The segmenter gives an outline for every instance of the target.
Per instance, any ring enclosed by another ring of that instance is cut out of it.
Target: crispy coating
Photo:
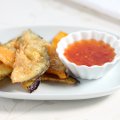
[[[13,83],[22,82],[29,80],[39,75],[39,76],[43,74],[48,68],[50,63],[49,61],[49,57],[46,46],[49,45],[47,42],[40,37],[33,33],[29,30],[24,33],[20,39],[20,45],[18,50],[17,48],[15,62],[13,67],[13,71],[11,75],[11,78]]]
[[[74,85],[78,83],[80,82],[78,80],[74,78],[69,76],[69,77],[65,79],[61,79],[58,77],[52,74],[45,74],[41,76],[41,81],[44,82],[54,83],[58,83],[70,85]]]
[[[58,56],[55,50],[52,46],[50,46],[48,47],[48,51],[50,58],[50,66],[46,72],[47,73],[53,74],[58,76],[60,79],[64,79],[68,77],[65,71],[66,71],[66,68],[61,61]]]
[[[14,63],[15,57],[15,51],[10,49],[4,45],[0,45],[0,61],[4,63],[6,65],[12,67]]]
[[[3,86],[4,88],[4,84],[7,85],[7,81],[10,81],[7,79],[9,75],[13,83],[20,83],[22,87],[30,93],[37,89],[40,83],[40,81],[44,82],[55,83],[60,83],[70,85],[74,85],[80,82],[74,78],[70,77],[66,72],[66,68],[60,60],[56,52],[56,49],[57,45],[61,38],[67,36],[67,33],[63,32],[60,32],[55,36],[50,44],[44,40],[39,36],[33,33],[32,31],[28,30],[22,34],[22,36],[16,38],[2,45],[1,43],[0,48],[0,86]],[[11,73],[11,77],[10,75]]]
[[[80,82],[78,80],[74,78],[69,76],[69,77],[65,79],[61,79],[57,76],[52,74],[45,74],[47,73],[43,74],[42,76],[33,78],[33,79],[26,81],[21,83],[22,87],[27,91],[31,93],[38,88],[40,81],[44,83],[44,82],[51,83],[65,84],[68,85],[75,85]]]
[[[64,37],[68,35],[68,34],[62,31],[61,31],[57,33],[54,37],[52,41],[52,43],[51,43],[53,48],[56,49],[57,47],[58,42]]]
[[[36,77],[32,79],[21,83],[22,87],[27,91],[30,93],[31,93],[38,88],[38,87],[40,83],[41,78],[40,77]]]

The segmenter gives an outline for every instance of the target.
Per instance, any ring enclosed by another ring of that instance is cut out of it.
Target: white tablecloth
[[[120,25],[119,21],[113,20],[109,18],[102,16],[100,16],[82,7],[78,9],[75,6],[71,5],[65,1],[61,0],[6,0],[0,0],[0,29],[15,27],[21,26],[36,25],[56,25],[77,26],[101,29],[105,30],[119,34],[120,29]],[[93,99],[84,100],[70,101],[36,101],[16,100],[0,98],[0,120],[55,120],[120,120],[120,90],[118,91],[117,91],[112,95],[105,97]]]
[[[107,15],[116,19],[120,20],[120,1],[118,0],[70,0],[77,4],[83,5],[84,6],[97,12],[100,13]]]

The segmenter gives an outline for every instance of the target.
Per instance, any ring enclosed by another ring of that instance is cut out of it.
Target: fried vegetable
[[[59,32],[53,39],[51,44],[50,44],[44,40],[39,36],[33,33],[33,32],[29,30],[25,32],[24,31],[23,35],[10,41],[3,45],[0,45],[0,86],[4,86],[4,83],[6,86],[9,80],[10,82],[10,79],[7,81],[9,75],[11,74],[11,77],[12,83],[20,83],[24,89],[31,93],[39,87],[40,81],[45,82],[56,83],[60,83],[64,84],[73,85],[79,83],[79,81],[74,78],[71,77],[66,74],[66,68],[60,60],[56,52],[57,45],[61,38],[67,36],[67,33],[63,32]]]
[[[26,81],[22,83],[21,84],[24,89],[30,93],[31,93],[38,88],[38,87],[40,83],[41,80],[41,82],[56,83],[70,85],[74,85],[79,83],[79,81],[72,77],[69,77],[65,79],[62,79],[62,80],[57,77],[57,76],[50,74],[45,74],[40,77],[36,78],[35,78],[31,80]]]
[[[60,79],[64,79],[68,77],[65,71],[66,71],[66,68],[65,67],[58,57],[57,53],[56,52],[52,47],[53,46],[49,46],[48,49],[48,53],[50,57],[50,66],[46,72],[47,73],[53,74],[58,76]]]
[[[20,45],[18,50],[17,48],[15,62],[13,68],[12,74],[11,75],[12,83],[17,83],[26,81],[31,79],[37,76],[37,75],[41,75],[45,73],[48,68],[50,64],[49,59],[49,57],[46,46],[50,44],[37,35],[33,33],[29,30],[29,31],[24,32],[20,39]]]
[[[4,64],[9,66],[12,67],[15,59],[15,51],[12,50],[8,48],[4,45],[0,45],[0,62],[1,60]]]
[[[4,64],[0,62],[0,80],[1,80],[7,76],[12,72],[12,68],[8,66],[7,66]]]
[[[59,58],[56,52],[56,49],[57,45],[61,38],[67,36],[67,33],[63,32],[59,32],[53,39],[51,45],[52,46],[48,46],[48,51],[50,58],[50,66],[47,71],[46,73],[48,73],[56,75],[61,79],[64,79],[68,77],[65,71],[66,71],[66,68],[65,67]]]
[[[18,37],[16,38],[11,40],[4,44],[6,47],[14,51],[16,51],[16,49],[18,49],[20,45],[20,38],[22,37]]]
[[[57,47],[58,42],[62,39],[60,38],[62,38],[68,35],[67,33],[60,31],[62,32],[60,32],[53,38],[52,42],[52,46],[55,50]]]
[[[44,82],[49,82],[53,83],[51,82],[55,83],[59,83],[71,85],[74,85],[80,82],[78,80],[74,78],[69,76],[68,78],[64,79],[60,79],[56,76],[51,74],[45,74],[41,76],[41,81]]]
[[[31,93],[38,88],[38,87],[40,83],[40,76],[39,78],[35,78],[31,80],[21,83],[22,87],[27,91],[30,93]]]

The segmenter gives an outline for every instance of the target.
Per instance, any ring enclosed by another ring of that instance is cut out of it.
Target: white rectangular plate
[[[20,99],[39,100],[66,100],[85,99],[99,97],[111,94],[112,93],[119,88],[120,88],[120,73],[119,75],[120,68],[120,64],[119,64],[113,68],[106,76],[100,79],[96,80],[90,80],[92,81],[86,80],[82,80],[81,78],[81,83],[75,86],[60,85],[56,84],[51,84],[41,83],[38,89],[34,92],[30,94],[25,91],[18,85],[12,84],[6,87],[0,88],[0,97],[11,98],[16,99]],[[44,38],[48,41],[51,41],[54,35],[60,31],[64,31],[68,33],[77,31],[82,29],[84,28],[76,27],[69,27],[51,26],[39,26],[37,27],[31,27],[15,28],[3,30],[0,30],[0,42],[4,43],[13,38],[20,35],[21,33],[29,28],[30,29],[34,32],[38,34]]]

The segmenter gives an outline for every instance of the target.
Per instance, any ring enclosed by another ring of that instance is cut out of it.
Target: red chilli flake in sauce
[[[78,65],[84,65],[89,66],[98,65],[100,66],[107,62],[111,62],[114,59],[115,55],[114,49],[108,44],[101,40],[100,41],[92,40],[82,40],[75,42],[72,44],[68,45],[68,46],[65,50],[64,54],[65,56],[69,61],[74,63]]]

